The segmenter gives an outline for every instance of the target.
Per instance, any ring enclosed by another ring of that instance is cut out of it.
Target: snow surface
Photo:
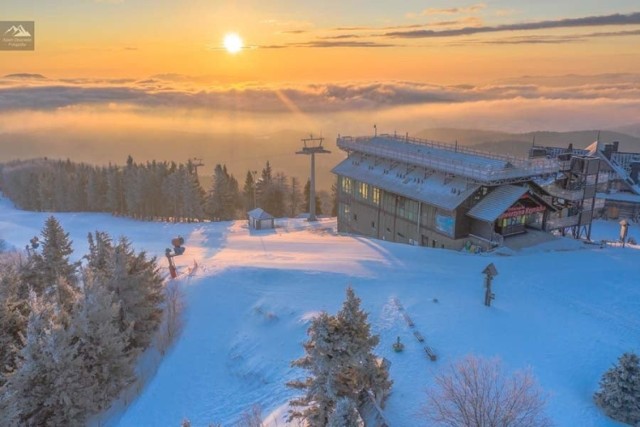
[[[592,395],[603,372],[625,351],[640,352],[640,248],[563,244],[564,238],[538,247],[486,255],[477,255],[397,244],[337,234],[335,219],[324,219],[312,224],[300,219],[278,220],[276,230],[249,231],[245,221],[197,224],[174,224],[141,222],[102,214],[68,213],[56,215],[73,240],[78,257],[87,251],[86,234],[96,229],[130,237],[134,247],[161,256],[175,234],[185,236],[186,255],[175,259],[183,273],[196,261],[199,267],[193,276],[181,276],[188,304],[185,329],[178,341],[166,355],[156,374],[122,416],[111,418],[109,426],[178,426],[185,417],[196,427],[215,422],[231,425],[254,404],[261,405],[272,426],[284,426],[285,403],[296,394],[283,385],[303,373],[290,367],[290,361],[302,355],[308,322],[323,309],[335,314],[342,304],[345,287],[351,283],[369,314],[374,332],[380,334],[379,354],[391,360],[390,374],[395,383],[384,412],[393,427],[428,425],[419,416],[425,399],[424,392],[440,369],[469,353],[500,357],[509,370],[530,366],[549,397],[548,412],[558,426],[616,426],[592,404]],[[30,238],[39,233],[48,214],[18,211],[5,199],[0,200],[0,238],[17,247],[24,247]],[[430,362],[394,303],[398,299],[439,357],[437,362]],[[483,268],[492,261],[500,272],[494,281],[496,299],[492,308],[483,307]],[[616,222],[597,221],[592,238],[616,240],[620,228]],[[394,353],[391,346],[399,335],[406,346],[403,353]],[[640,238],[640,227],[633,222],[628,235]]]

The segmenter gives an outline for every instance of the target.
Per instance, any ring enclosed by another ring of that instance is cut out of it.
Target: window
[[[373,220],[371,223],[371,227],[375,229],[375,223]]]
[[[348,194],[352,194],[353,183],[351,179],[347,177],[342,177],[342,181],[341,184],[342,188],[342,192]]]
[[[375,205],[379,205],[380,203],[380,189],[375,187],[373,187],[372,196],[372,200]]]
[[[359,198],[364,200],[368,199],[369,188],[369,184],[363,182],[359,182],[357,187],[358,189],[357,194]]]
[[[357,214],[354,213],[353,216],[354,221],[357,221],[358,217],[357,218]]]

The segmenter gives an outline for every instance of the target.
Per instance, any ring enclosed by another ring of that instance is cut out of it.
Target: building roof
[[[247,213],[248,216],[257,220],[274,219],[274,217],[270,214],[260,208],[255,208]]]
[[[411,199],[419,201],[450,211],[456,208],[480,187],[479,185],[471,183],[459,177],[451,177],[441,173],[433,172],[425,173],[424,169],[400,167],[393,168],[392,163],[388,161],[377,161],[367,158],[357,158],[353,156],[338,164],[332,171],[333,173],[373,185],[386,191],[404,196]]]
[[[487,195],[471,209],[467,213],[468,216],[484,221],[493,222],[503,213],[516,202],[526,193],[528,192],[528,188],[519,186],[509,185],[504,185],[497,188]]]
[[[533,177],[559,171],[559,162],[554,159],[524,159],[508,156],[488,153],[475,150],[466,147],[435,142],[406,137],[399,137],[391,135],[381,135],[372,137],[340,137],[337,141],[338,147],[346,151],[360,153],[429,169],[443,173],[449,173],[478,183],[489,184],[497,184],[509,182],[521,182],[529,180]]]

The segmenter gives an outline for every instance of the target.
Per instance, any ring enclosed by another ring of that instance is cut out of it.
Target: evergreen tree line
[[[108,234],[101,232],[89,233],[89,253],[84,256],[84,265],[70,260],[73,250],[68,236],[54,217],[50,217],[43,228],[39,245],[33,244],[26,257],[15,252],[0,254],[0,403],[0,417],[7,426],[72,426],[85,424],[88,417],[108,407],[135,378],[134,365],[139,355],[149,346],[163,316],[163,284],[154,258],[150,258],[143,252],[135,253],[126,237],[114,242]]]
[[[221,163],[215,166],[213,172],[213,183],[210,191],[205,191],[197,175],[197,168],[194,163],[156,162],[137,163],[129,156],[125,166],[96,166],[59,160],[40,159],[11,162],[0,166],[0,189],[21,209],[36,211],[82,211],[107,212],[117,215],[146,220],[190,221],[244,219],[247,211],[259,206],[276,217],[293,216],[309,210],[309,181],[303,188],[296,177],[287,177],[283,172],[274,173],[268,160],[260,173],[248,171],[242,189],[234,176]],[[322,214],[320,198],[316,196],[317,213]],[[335,216],[336,207],[334,202],[333,212]]]

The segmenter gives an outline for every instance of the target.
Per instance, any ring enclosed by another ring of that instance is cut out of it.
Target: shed
[[[274,228],[274,217],[270,214],[260,208],[257,208],[252,210],[247,213],[249,225],[250,228],[257,230]]]

